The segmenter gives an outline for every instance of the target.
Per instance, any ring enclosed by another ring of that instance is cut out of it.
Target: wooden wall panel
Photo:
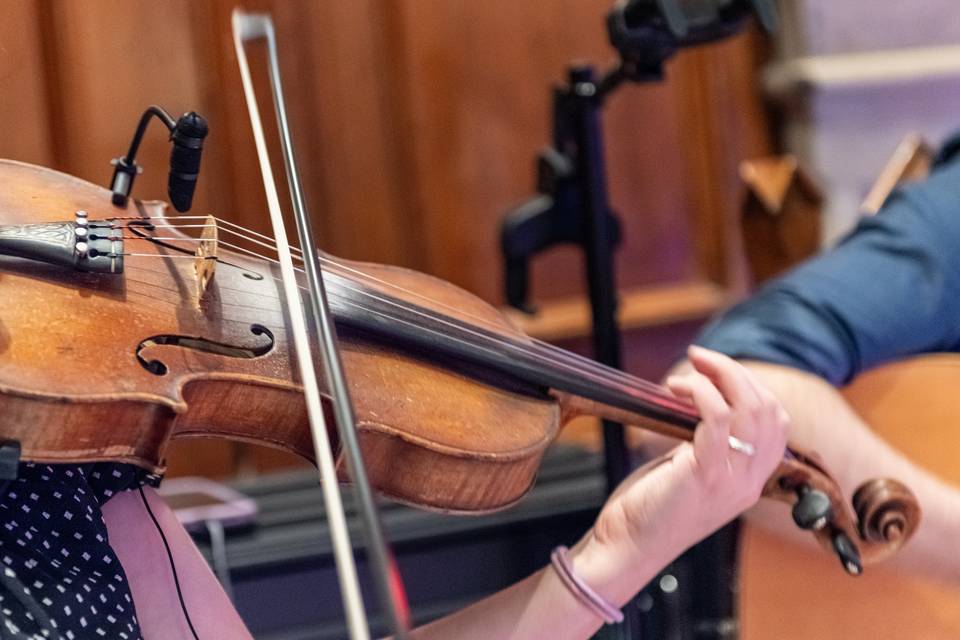
[[[47,46],[49,83],[51,87],[51,121],[47,125],[56,138],[56,163],[79,177],[101,184],[107,184],[112,174],[110,159],[125,153],[138,119],[146,105],[156,102],[177,115],[199,103],[195,59],[189,28],[170,28],[191,23],[190,0],[155,3],[132,3],[121,0],[105,0],[95,3],[60,2],[44,4],[44,38]],[[147,169],[137,181],[135,194],[158,197],[164,194],[169,151],[158,123],[153,123],[138,159]]]
[[[531,196],[534,182],[534,154],[550,141],[551,84],[563,80],[567,65],[574,60],[591,60],[605,67],[612,57],[600,19],[609,5],[602,1],[571,3],[518,3],[501,0],[484,3],[419,2],[402,4],[394,13],[405,57],[400,59],[410,95],[398,111],[407,113],[415,166],[417,208],[426,237],[430,265],[449,279],[492,300],[501,300],[498,233],[501,216],[511,207]],[[687,182],[680,152],[682,124],[670,103],[674,83],[663,86],[629,87],[613,97],[605,117],[612,202],[624,217],[626,241],[618,257],[624,285],[685,277],[693,271],[689,241]],[[561,249],[536,263],[534,274],[536,295],[548,296],[578,292],[580,265],[574,251]]]
[[[422,229],[410,217],[408,209],[409,193],[403,182],[402,170],[408,133],[397,127],[394,118],[396,79],[384,33],[383,16],[386,3],[369,0],[357,2],[302,3],[277,5],[278,33],[284,44],[281,54],[289,77],[302,79],[294,85],[296,100],[291,100],[291,115],[314,216],[325,232],[327,245],[332,251],[358,259],[421,266],[419,246]]]
[[[766,53],[766,43],[755,29],[722,43],[692,50],[677,58],[675,80],[678,87],[676,108],[683,124],[679,149],[686,165],[686,174],[698,182],[688,191],[692,198],[691,209],[694,249],[701,275],[739,292],[746,291],[747,278],[738,223],[744,189],[738,171],[739,160],[764,156],[772,150],[771,130],[765,125],[766,115],[755,76]]]
[[[53,141],[48,127],[49,109],[38,6],[30,0],[9,0],[3,4],[3,18],[0,22],[0,157],[16,158],[26,162],[48,164],[52,162]]]
[[[549,141],[550,84],[561,80],[570,60],[592,60],[602,68],[612,57],[601,22],[607,1],[553,3],[543,6],[497,0],[491,3],[282,1],[246,2],[249,8],[274,12],[293,126],[308,198],[329,249],[350,257],[402,263],[436,273],[495,301],[501,299],[497,231],[502,213],[532,194],[534,153]],[[6,71],[4,110],[28,116],[10,127],[9,156],[48,160],[57,167],[103,184],[111,175],[108,160],[124,151],[139,113],[150,102],[159,102],[175,113],[194,107],[211,118],[211,130],[195,207],[264,230],[262,193],[229,32],[230,1],[62,3],[43,0],[35,3],[17,2],[4,28],[14,37],[2,59]],[[756,38],[740,38],[732,43],[684,53],[669,65],[666,84],[627,87],[612,98],[604,119],[612,201],[625,220],[626,241],[619,255],[623,285],[668,281],[702,274],[723,281],[726,232],[718,234],[738,193],[733,168],[741,157],[768,146],[756,97],[751,90]],[[579,266],[571,251],[560,250],[537,263],[534,276],[540,296],[578,291]],[[153,131],[144,143],[137,195],[163,196],[168,145]]]
[[[435,0],[377,1],[245,0],[246,8],[274,14],[291,121],[307,198],[325,249],[342,256],[411,266],[464,286],[496,304],[502,301],[498,230],[503,213],[533,194],[535,153],[550,140],[551,84],[561,81],[571,60],[589,60],[602,69],[614,59],[602,24],[610,0],[528,3],[500,0],[476,3]],[[193,212],[210,213],[267,233],[262,187],[230,35],[231,0],[188,1],[104,0],[89,3],[15,0],[4,4],[6,18],[0,26],[0,155],[48,165],[105,185],[111,175],[110,160],[125,151],[142,108],[155,101],[176,114],[192,108],[209,117],[211,128]],[[625,87],[612,98],[603,118],[612,202],[624,221],[626,239],[617,257],[622,287],[709,279],[721,284],[717,291],[691,286],[711,298],[695,308],[713,308],[738,281],[735,218],[740,195],[735,166],[743,157],[769,152],[762,110],[751,86],[762,45],[754,34],[684,54],[668,65],[667,83]],[[537,300],[582,293],[580,257],[570,248],[558,248],[536,261],[533,276]],[[138,197],[165,197],[169,146],[155,122],[138,158],[146,168],[134,189]],[[201,456],[213,468],[235,468],[238,449]],[[267,94],[261,50],[251,52],[263,95]],[[262,103],[268,129],[276,126]]]

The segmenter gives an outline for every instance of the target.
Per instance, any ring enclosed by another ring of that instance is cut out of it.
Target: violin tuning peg
[[[832,545],[845,570],[851,575],[856,576],[862,574],[862,565],[859,551],[856,546],[843,531],[837,530],[832,537]]]
[[[812,489],[807,486],[801,486],[798,490],[798,499],[792,510],[792,516],[798,527],[807,530],[818,530],[823,528],[829,521],[832,515],[830,499],[825,493],[819,490]]]

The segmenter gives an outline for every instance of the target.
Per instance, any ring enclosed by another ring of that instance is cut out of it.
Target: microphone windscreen
[[[168,193],[171,203],[177,211],[184,212],[190,210],[199,172],[203,142],[208,132],[207,121],[193,111],[180,117],[171,136],[173,143],[170,159],[170,171],[168,181]]]

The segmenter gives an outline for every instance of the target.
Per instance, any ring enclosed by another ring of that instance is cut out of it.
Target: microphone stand
[[[566,85],[553,89],[553,144],[537,156],[537,196],[508,213],[501,226],[501,247],[505,265],[505,288],[508,304],[531,314],[535,309],[529,300],[529,262],[535,255],[558,243],[574,244],[582,249],[592,322],[592,346],[596,361],[621,369],[621,335],[616,316],[617,309],[614,252],[621,240],[621,223],[609,205],[600,118],[605,100],[624,82],[645,83],[663,81],[663,64],[681,48],[725,38],[739,31],[752,14],[767,31],[775,28],[777,15],[771,0],[709,0],[694,6],[677,0],[620,0],[607,16],[608,35],[621,60],[599,78],[592,65],[570,66]],[[624,608],[625,620],[620,626],[601,629],[596,638],[728,639],[737,637],[734,590],[737,530],[729,527],[710,538],[712,544],[668,567]],[[622,424],[603,420],[605,473],[608,495],[630,472],[632,467]],[[678,591],[679,577],[693,586],[690,592]],[[694,555],[698,570],[691,569]]]

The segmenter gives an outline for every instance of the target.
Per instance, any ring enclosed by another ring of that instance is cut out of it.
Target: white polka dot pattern
[[[132,466],[106,463],[79,465],[48,465],[25,463],[20,465],[18,480],[7,483],[0,493],[0,609],[2,616],[0,638],[23,639],[65,638],[71,640],[106,638],[133,640],[141,638],[131,595],[125,574],[109,543],[100,507],[116,492],[136,487],[143,483],[156,483],[160,479]]]

